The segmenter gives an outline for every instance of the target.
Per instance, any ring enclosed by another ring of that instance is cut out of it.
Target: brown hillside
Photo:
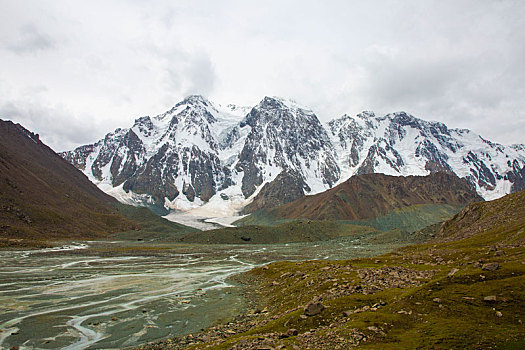
[[[523,190],[489,202],[475,203],[469,205],[451,219],[444,223],[437,234],[436,239],[443,242],[453,241],[487,233],[491,233],[494,237],[499,234],[502,234],[502,238],[498,244],[502,244],[506,241],[517,239],[521,241],[521,245],[525,244],[523,238],[525,235],[525,190]],[[513,234],[503,234],[507,232]]]
[[[282,171],[271,183],[266,183],[251,203],[246,206],[243,210],[245,214],[254,212],[261,209],[270,208],[289,203],[304,196],[306,190],[310,190],[308,186],[299,174],[287,171]]]
[[[46,239],[96,237],[106,233],[132,229],[135,224],[122,216],[109,204],[116,200],[101,191],[78,170],[63,159],[39,140],[38,136],[30,132],[18,124],[0,120],[0,238]]]
[[[366,174],[352,177],[345,182],[327,191],[316,195],[304,197],[288,204],[269,210],[270,214],[275,217],[284,219],[307,218],[317,220],[357,220],[374,218],[388,213],[393,210],[419,204],[465,204],[482,199],[467,181],[459,178],[453,174],[440,172],[424,176],[414,176],[402,177],[379,174]]]

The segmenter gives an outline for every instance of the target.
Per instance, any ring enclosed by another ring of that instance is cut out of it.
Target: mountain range
[[[506,146],[492,142],[466,129],[452,129],[441,123],[425,121],[402,111],[377,117],[373,112],[363,112],[354,117],[345,115],[323,125],[313,111],[292,101],[275,97],[266,97],[253,108],[232,105],[222,106],[197,95],[187,97],[163,114],[138,118],[130,128],[114,130],[95,143],[61,153],[64,158],[81,170],[98,186],[121,201],[129,204],[150,205],[171,209],[188,210],[197,208],[202,211],[228,216],[246,207],[245,212],[285,204],[305,195],[323,192],[357,174],[378,173],[399,176],[417,175],[421,176],[440,171],[450,172],[469,181],[484,199],[493,199],[525,188],[525,144]]]

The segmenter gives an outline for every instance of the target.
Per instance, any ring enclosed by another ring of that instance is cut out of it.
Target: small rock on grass
[[[497,297],[494,295],[490,295],[492,296],[487,296],[483,298],[483,301],[488,302],[495,302],[497,301]]]
[[[448,274],[447,276],[450,277],[452,276],[460,270],[456,268],[453,268]]]
[[[314,302],[310,303],[306,306],[304,313],[307,316],[314,316],[321,313],[325,308],[325,306],[321,303],[319,302],[313,303]]]
[[[482,270],[490,271],[494,271],[500,268],[500,267],[499,263],[486,263],[482,265]]]
[[[297,336],[298,334],[298,333],[297,329],[292,329],[294,328],[290,329],[287,331],[287,335],[290,336]]]

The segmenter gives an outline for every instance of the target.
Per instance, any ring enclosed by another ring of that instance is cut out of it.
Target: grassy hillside
[[[377,233],[377,231],[371,227],[348,224],[331,221],[317,221],[301,219],[279,224],[274,226],[247,226],[231,228],[226,228],[192,233],[185,235],[179,239],[180,242],[191,243],[216,244],[267,244],[280,243],[303,242],[312,242],[350,236],[357,236]]]
[[[354,225],[365,226],[381,231],[400,230],[408,232],[413,232],[421,229],[427,226],[442,222],[451,218],[462,209],[465,205],[451,204],[421,204],[401,208],[393,210],[385,215],[379,216],[371,219],[355,220],[340,220],[336,222]],[[273,210],[262,209],[233,223],[241,228],[249,225],[268,226],[273,226],[294,221],[294,219],[284,219],[276,217]]]
[[[388,214],[371,219],[364,220],[350,221],[350,223],[369,226],[381,231],[387,231],[397,229],[409,232],[413,232],[433,224],[445,221],[451,218],[462,209],[465,205],[443,204],[420,204],[393,210]]]
[[[201,348],[207,345],[211,349],[227,349],[231,348],[254,349],[267,347],[289,349],[344,349],[356,347],[367,349],[489,349],[521,349],[525,348],[525,236],[525,190],[494,201],[469,205],[462,212],[442,226],[433,242],[411,246],[375,258],[334,261],[278,262],[252,270],[243,276],[245,283],[257,287],[250,289],[259,311],[253,312],[230,324],[216,327],[190,339],[194,345],[188,346],[189,338],[173,340],[172,344],[185,344],[189,348]],[[311,303],[325,306],[320,312],[313,315],[315,306],[305,307]]]

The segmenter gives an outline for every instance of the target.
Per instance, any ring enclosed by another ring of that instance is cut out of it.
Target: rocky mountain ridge
[[[525,145],[505,146],[488,141],[468,130],[452,129],[441,123],[424,121],[402,112],[379,116],[371,112],[364,112],[354,117],[346,115],[323,125],[312,111],[292,101],[267,96],[255,107],[222,106],[211,102],[200,96],[189,96],[165,113],[154,117],[147,116],[137,119],[131,128],[115,130],[100,141],[60,154],[66,159],[80,169],[98,186],[121,201],[131,204],[152,204],[170,209],[190,210],[196,208],[213,212],[220,208],[226,215],[232,214],[258,198],[261,189],[266,188],[259,198],[264,198],[264,202],[284,204],[306,194],[315,194],[326,190],[356,174],[379,173],[390,175],[424,175],[439,171],[449,171],[470,181],[485,199],[493,199],[525,187]],[[283,178],[297,179],[297,185],[290,191],[282,190]],[[254,203],[253,208],[260,208],[262,204]]]

